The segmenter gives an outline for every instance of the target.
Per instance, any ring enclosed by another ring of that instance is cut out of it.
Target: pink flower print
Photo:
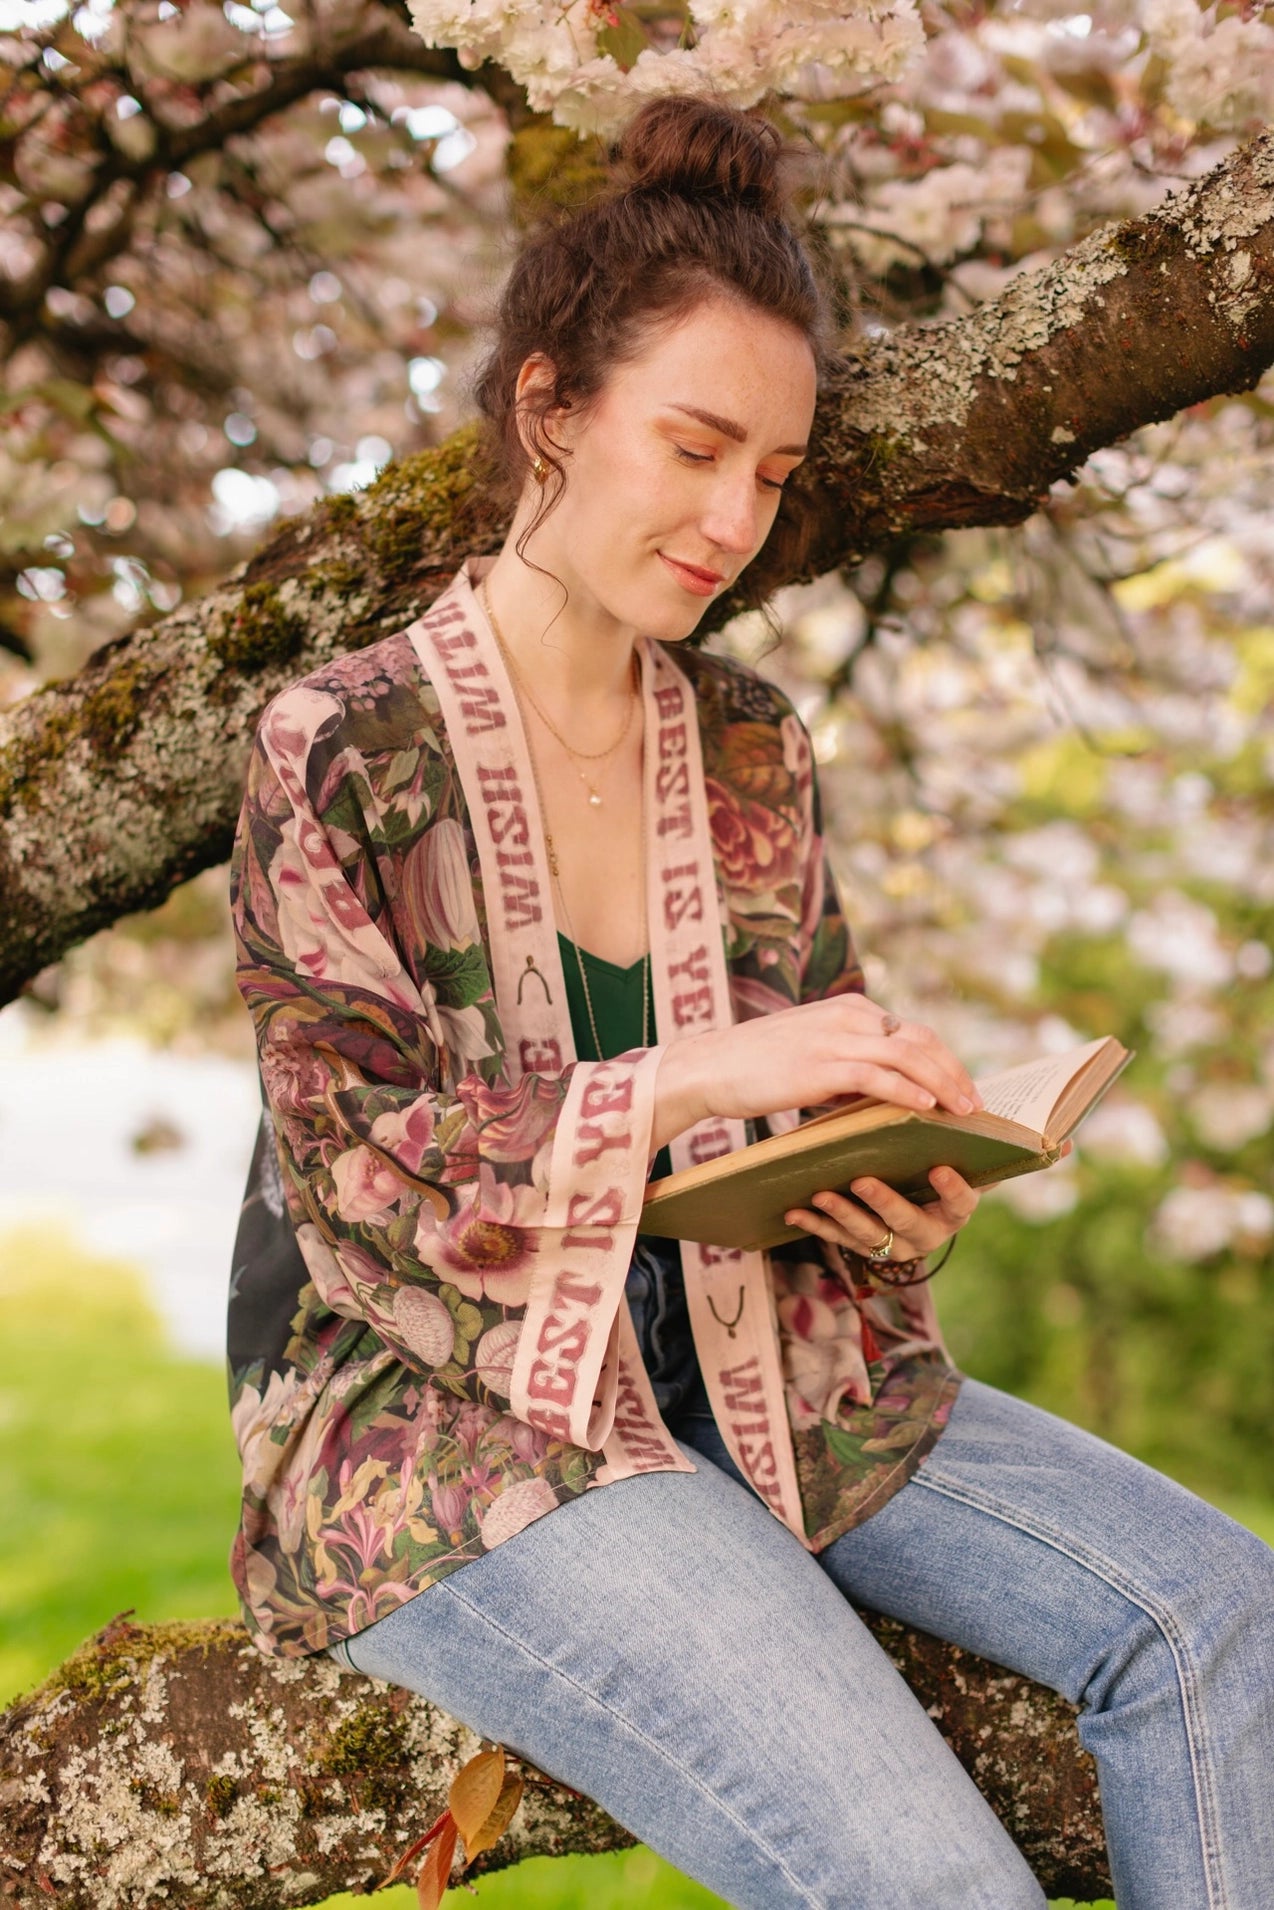
[[[561,1076],[528,1072],[514,1089],[488,1087],[478,1076],[470,1076],[458,1084],[457,1093],[474,1127],[479,1131],[483,1156],[491,1163],[531,1161],[546,1137],[554,1130],[563,1099]]]
[[[335,1247],[335,1257],[356,1298],[355,1313],[361,1312],[375,1293],[387,1281],[387,1270],[385,1264],[357,1245],[342,1241]]]
[[[402,1180],[376,1152],[360,1143],[340,1155],[330,1164],[336,1191],[336,1208],[341,1218],[351,1222],[388,1220],[393,1205],[406,1191]]]
[[[526,1305],[538,1241],[536,1233],[525,1230],[543,1217],[544,1197],[531,1188],[510,1186],[490,1181],[452,1216],[441,1223],[432,1208],[421,1204],[415,1244],[421,1259],[471,1300],[492,1300],[509,1308]]]
[[[717,864],[727,888],[766,894],[798,878],[796,833],[789,819],[763,803],[739,800],[733,791],[710,777],[706,783],[709,805],[710,825]]]
[[[493,1495],[493,1486],[500,1477],[499,1471],[481,1462],[476,1462],[462,1470],[461,1481],[475,1498],[481,1496],[488,1501]]]
[[[545,1479],[532,1478],[507,1486],[477,1520],[484,1547],[489,1550],[511,1538],[537,1519],[555,1508],[557,1501],[555,1492]]]
[[[336,1530],[328,1529],[326,1539],[328,1546],[345,1548],[353,1554],[363,1572],[368,1571],[383,1552],[387,1561],[391,1556],[394,1533],[393,1524],[382,1519],[372,1507],[366,1504],[356,1504],[345,1511]]]
[[[268,1039],[261,1046],[261,1066],[266,1094],[272,1107],[290,1109],[299,1107],[321,1094],[328,1078],[327,1070],[319,1059],[307,1036],[309,1032],[304,1022],[291,1015],[279,1014],[270,1021]]]
[[[263,1496],[276,1479],[284,1447],[273,1435],[277,1427],[289,1425],[294,1417],[304,1377],[297,1368],[289,1368],[286,1372],[270,1371],[264,1393],[244,1384],[233,1407],[232,1426],[242,1458],[245,1490]]]
[[[463,1484],[441,1485],[433,1471],[428,1474],[432,1515],[436,1524],[447,1532],[453,1545],[459,1542],[463,1523],[470,1501],[470,1494]]]
[[[548,1446],[548,1435],[509,1414],[503,1414],[493,1422],[487,1436],[488,1443],[506,1446],[517,1460],[525,1464],[539,1465]]]
[[[542,1462],[548,1445],[548,1434],[521,1421],[515,1421],[511,1442],[515,1457],[523,1463],[535,1466]]]
[[[377,1147],[395,1158],[407,1173],[418,1174],[424,1154],[433,1143],[436,1125],[433,1099],[427,1095],[422,1095],[399,1112],[386,1112],[376,1117],[371,1124],[370,1137]]]
[[[348,1281],[344,1270],[336,1255],[314,1225],[307,1220],[296,1229],[297,1244],[316,1291],[326,1307],[350,1317],[357,1317],[361,1310],[359,1297]]]
[[[426,834],[409,851],[403,863],[402,902],[419,941],[441,949],[464,949],[478,940],[478,925],[463,827],[454,819],[445,817],[435,821]]]
[[[475,1350],[475,1365],[478,1377],[486,1387],[503,1398],[510,1398],[513,1366],[520,1329],[520,1322],[506,1320],[499,1323],[482,1335]]]
[[[492,1415],[491,1409],[473,1402],[466,1402],[460,1407],[450,1428],[452,1436],[468,1457],[472,1458],[480,1442],[490,1427]]]

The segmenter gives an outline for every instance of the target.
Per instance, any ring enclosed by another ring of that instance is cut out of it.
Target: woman
[[[246,1497],[234,1568],[250,1627],[267,1652],[317,1651],[416,1690],[594,1798],[643,1839],[734,1904],[1013,1910],[1044,1901],[1022,1858],[850,1607],[852,1598],[1049,1683],[1085,1707],[1080,1734],[1097,1757],[1120,1910],[1267,1910],[1274,1891],[1274,1558],[1262,1543],[1126,1455],[954,1371],[937,1332],[924,1260],[969,1221],[977,1195],[946,1168],[923,1210],[871,1180],[789,1216],[801,1237],[767,1258],[643,1239],[636,1230],[646,1176],[717,1154],[845,1093],[967,1111],[977,1090],[940,1040],[868,1001],[824,858],[809,739],[781,694],[746,670],[686,646],[705,608],[775,536],[793,536],[782,489],[806,452],[828,323],[780,190],[778,140],[764,122],[705,101],[650,103],[627,129],[615,190],[527,240],[514,266],[478,398],[516,510],[495,561],[473,560],[418,624],[314,673],[273,701],[262,719],[234,859],[240,985],[257,1024],[267,1113],[236,1257],[230,1352]]]

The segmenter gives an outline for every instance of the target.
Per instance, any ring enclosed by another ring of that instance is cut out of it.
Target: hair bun
[[[689,198],[715,193],[735,199],[773,217],[787,217],[789,208],[780,173],[785,144],[778,130],[766,119],[705,97],[686,95],[666,95],[648,101],[625,126],[616,153],[627,189],[657,190]]]

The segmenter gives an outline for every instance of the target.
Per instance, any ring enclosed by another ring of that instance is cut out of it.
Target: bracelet
[[[875,1260],[852,1249],[837,1245],[836,1250],[847,1273],[861,1282],[865,1276],[867,1281],[891,1288],[902,1288],[924,1284],[945,1266],[954,1248],[957,1235],[952,1235],[939,1259],[918,1275],[915,1270],[925,1266],[925,1256],[918,1256],[909,1260],[896,1262]]]

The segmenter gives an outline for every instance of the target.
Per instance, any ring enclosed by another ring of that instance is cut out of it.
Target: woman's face
[[[546,420],[551,437],[570,451],[564,492],[527,552],[569,586],[571,605],[661,640],[681,640],[695,628],[709,602],[727,590],[763,544],[777,512],[781,487],[804,456],[816,399],[816,371],[811,347],[797,330],[781,321],[723,297],[703,301],[671,329],[656,332],[636,357],[616,368],[596,399],[579,415],[557,412]],[[522,380],[535,377],[535,361],[528,361]]]

